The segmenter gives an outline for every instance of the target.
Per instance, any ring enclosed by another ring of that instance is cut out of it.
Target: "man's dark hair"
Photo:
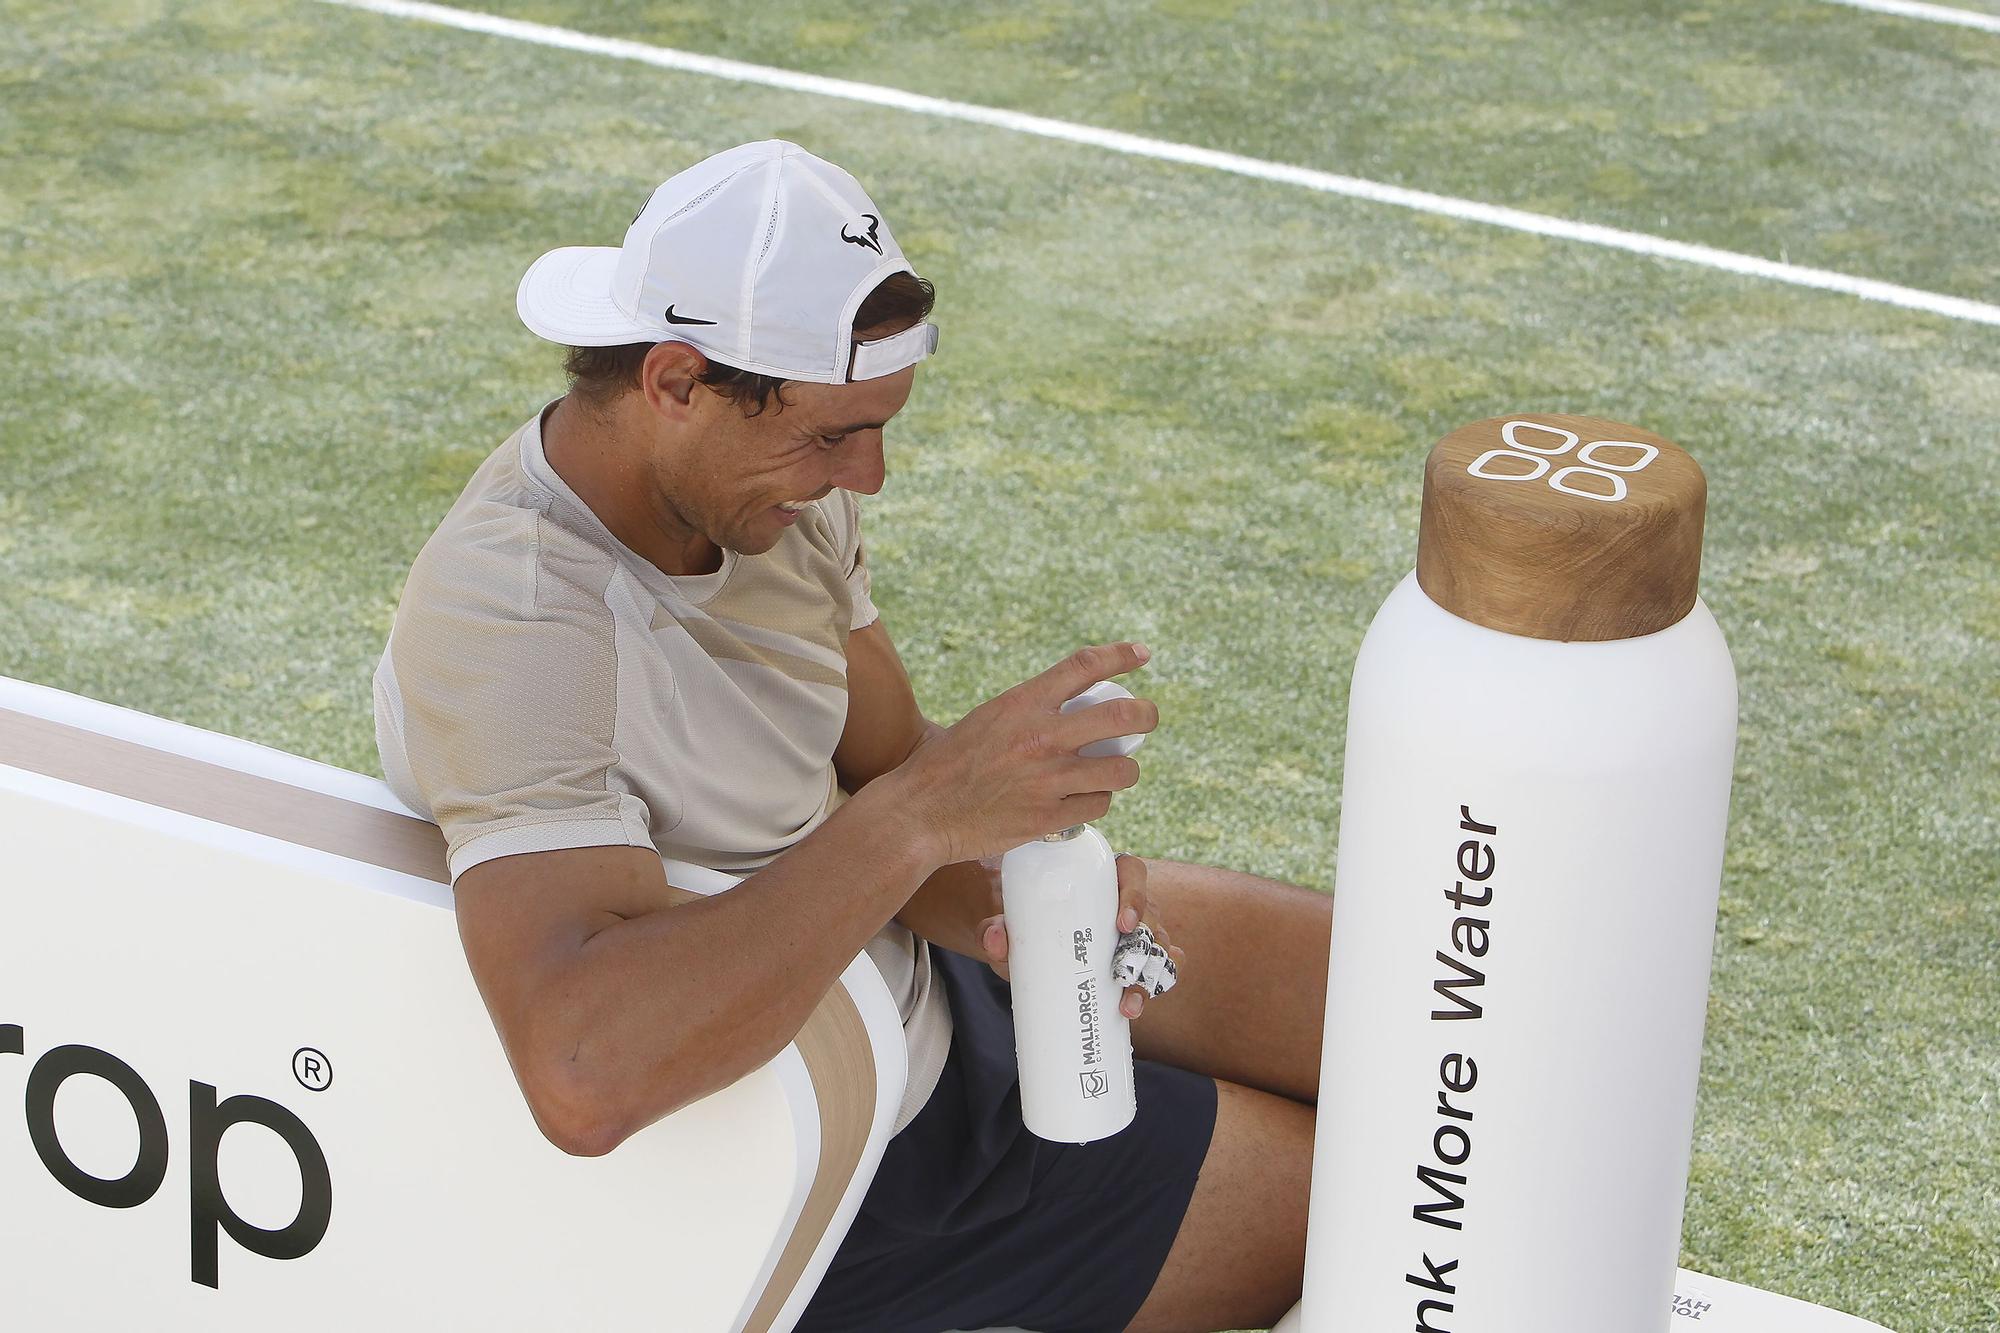
[[[614,346],[568,348],[563,367],[569,379],[569,392],[594,413],[600,413],[622,394],[637,387],[644,359],[656,342],[641,342]],[[936,294],[930,281],[909,273],[895,273],[880,283],[858,307],[853,325],[857,335],[881,330],[900,331],[929,318]],[[754,416],[759,415],[775,396],[780,412],[787,403],[780,390],[786,379],[731,367],[711,359],[698,381]]]

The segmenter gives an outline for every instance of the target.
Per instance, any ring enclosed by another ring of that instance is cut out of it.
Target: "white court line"
[[[326,3],[573,51],[635,61],[662,68],[919,113],[1269,181],[1557,239],[1570,240],[1864,299],[1987,325],[2000,326],[1999,305],[1622,230],[1033,115],[936,98],[877,85],[800,73],[411,0],[320,0]]]
[[[2000,16],[1911,0],[1827,0],[1827,2],[1885,14],[1965,27],[2000,34]]]

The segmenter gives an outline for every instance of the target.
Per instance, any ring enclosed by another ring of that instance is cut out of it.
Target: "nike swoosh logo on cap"
[[[674,307],[671,303],[664,312],[664,320],[670,324],[691,325],[715,325],[716,321],[680,316],[675,313]]]

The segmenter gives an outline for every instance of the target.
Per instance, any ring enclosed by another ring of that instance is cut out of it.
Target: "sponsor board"
[[[736,1084],[661,1121],[601,1158],[570,1157],[546,1142],[530,1116],[463,959],[435,827],[411,818],[380,783],[248,744],[0,678],[0,833],[9,854],[0,889],[0,1252],[8,1256],[7,1326],[349,1329],[378,1319],[391,1292],[401,1327],[789,1329],[864,1191],[901,1093],[904,1049],[894,1005],[866,957],[858,958],[828,1002],[848,1041],[834,1063],[881,1070],[842,1123],[821,1112],[828,1065],[809,1066],[806,1037]],[[688,867],[674,882],[713,892],[730,881]]]

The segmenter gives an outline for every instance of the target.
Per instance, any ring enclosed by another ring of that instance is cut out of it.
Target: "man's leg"
[[[1148,858],[1147,889],[1173,945],[1184,951],[1185,970],[1172,991],[1149,1000],[1131,1028],[1136,1055],[1308,1103],[1317,1101],[1331,923],[1332,897],[1312,890],[1236,872]]]
[[[1266,1329],[1301,1299],[1314,1126],[1313,1109],[1295,1101],[1219,1079],[1215,1129],[1193,1195],[1155,1284],[1128,1328],[1128,1333],[1193,1333],[1222,1329]]]
[[[1184,950],[1185,973],[1172,991],[1150,1001],[1132,1029],[1135,1054],[1215,1077],[1218,1093],[1215,1130],[1194,1192],[1156,1284],[1129,1328],[1131,1333],[1167,1333],[1269,1326],[1300,1300],[1317,1094],[1331,920],[1330,896],[1233,871],[1148,859],[1147,891],[1173,944]]]

